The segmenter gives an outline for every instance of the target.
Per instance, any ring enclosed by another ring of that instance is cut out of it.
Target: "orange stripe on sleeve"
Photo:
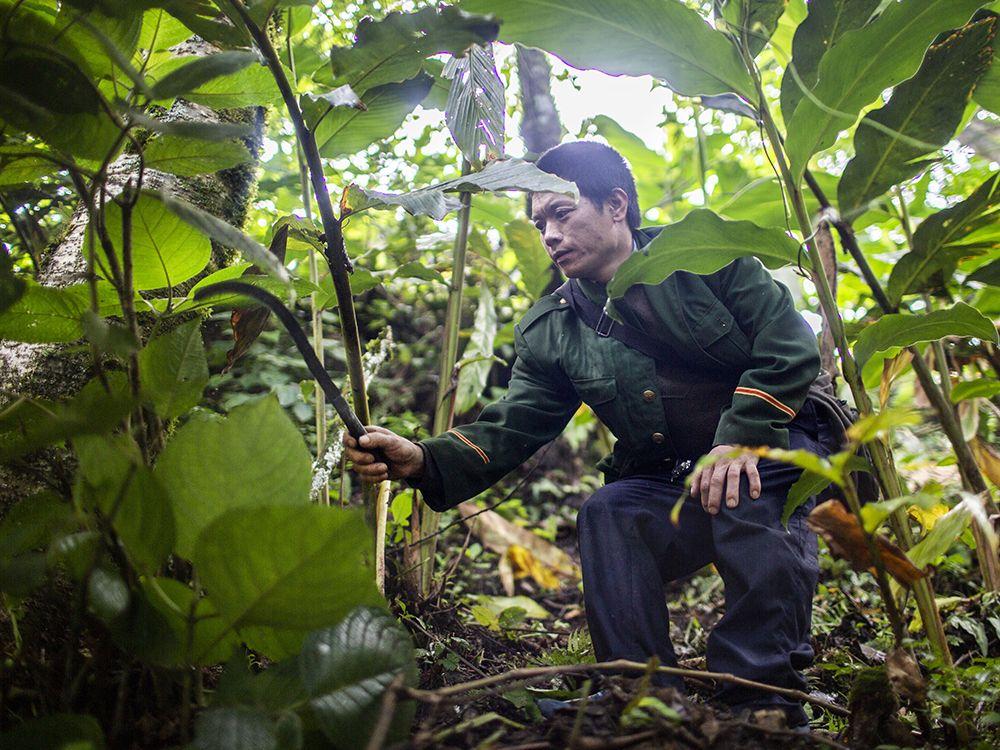
[[[744,387],[737,387],[733,393],[737,394],[756,397],[763,400],[792,418],[796,417],[796,412],[792,409],[771,395],[759,389]]]
[[[491,463],[487,453],[465,436],[453,428],[447,432],[454,436],[466,445],[474,450],[485,463]]]

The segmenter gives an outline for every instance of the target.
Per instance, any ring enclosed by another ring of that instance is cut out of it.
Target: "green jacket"
[[[427,481],[415,482],[432,508],[443,510],[480,493],[529,458],[539,448],[559,435],[582,402],[589,405],[617,438],[614,453],[599,464],[609,479],[669,457],[663,436],[667,425],[653,359],[610,337],[601,337],[579,319],[561,297],[554,293],[537,301],[515,327],[515,360],[507,393],[502,399],[484,408],[477,420],[421,442],[431,465]],[[789,292],[754,258],[745,256],[709,276],[677,271],[657,286],[645,286],[646,298],[663,325],[657,335],[692,364],[735,370],[739,382],[715,432],[715,443],[788,448],[787,424],[799,410],[820,367],[816,337],[795,308]],[[599,285],[583,281],[582,289],[601,305],[607,299]],[[640,249],[659,231],[646,229],[634,233]]]

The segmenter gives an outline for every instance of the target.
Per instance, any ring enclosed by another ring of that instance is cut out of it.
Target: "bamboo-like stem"
[[[707,152],[704,133],[699,117],[703,110],[698,105],[693,105],[694,113],[693,118],[696,130],[696,140],[698,156],[698,162],[700,189],[702,196],[702,208],[708,208],[709,200],[707,188]]]
[[[471,193],[460,193],[461,207],[458,217],[458,229],[454,245],[451,278],[439,372],[439,378],[433,424],[433,434],[437,435],[450,429],[453,420],[452,393],[452,378],[458,355],[458,340],[461,327],[461,318],[471,206]],[[420,538],[433,537],[419,552],[420,568],[419,579],[420,591],[425,597],[431,590],[436,547],[436,532],[440,522],[440,515],[425,504],[421,509]],[[471,168],[469,162],[463,159],[462,174],[468,174]]]
[[[321,461],[326,450],[328,435],[328,430],[325,395],[318,382],[314,380],[314,404],[316,439],[316,460]],[[308,171],[303,154],[302,146],[296,133],[295,145],[303,209],[307,220],[313,222],[312,202]],[[318,305],[318,293],[312,292],[309,298],[313,347],[321,362],[325,362],[322,323],[322,313]],[[293,80],[297,80],[294,54],[291,39],[291,10],[289,9],[286,24],[286,49],[288,64]],[[319,269],[316,251],[311,245],[308,250],[308,265],[310,282],[316,287],[319,282]],[[319,502],[324,505],[330,505],[329,482],[320,487]]]
[[[759,112],[806,246],[806,253],[812,267],[822,310],[840,355],[843,375],[849,386],[861,414],[873,414],[872,403],[865,389],[860,372],[848,346],[842,319],[819,256],[812,239],[812,223],[797,180],[792,176],[784,153],[782,139],[770,110],[756,65],[745,44],[740,48],[748,69],[754,81],[759,101]],[[927,579],[921,579],[914,584],[913,591],[930,643],[941,660],[949,667],[953,662],[931,586]],[[898,474],[887,442],[877,439],[868,446],[877,478],[886,498],[900,497],[903,493],[903,484]],[[912,546],[913,538],[904,511],[898,510],[890,516],[890,525],[904,549]]]

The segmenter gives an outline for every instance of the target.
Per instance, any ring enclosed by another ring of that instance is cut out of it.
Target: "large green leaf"
[[[7,407],[0,415],[0,463],[30,451],[80,435],[101,433],[112,429],[129,413],[134,405],[123,377],[109,377],[110,392],[106,391],[98,379],[92,380],[72,399],[63,403],[44,400],[22,399]]]
[[[736,190],[725,200],[713,205],[716,211],[725,217],[731,219],[750,221],[760,226],[786,228],[791,222],[790,207],[783,195],[781,183],[776,177],[767,176],[758,178]],[[814,175],[824,192],[828,194],[836,190],[836,178],[824,172]],[[819,214],[820,206],[811,192],[803,193],[803,198],[811,214]]]
[[[972,512],[967,505],[967,501],[963,501],[936,522],[930,532],[906,553],[916,567],[922,568],[936,561],[941,555],[945,554],[969,524],[972,519]]]
[[[27,286],[25,279],[15,273],[12,259],[6,248],[0,246],[0,316],[4,313],[22,297],[26,290]]]
[[[608,285],[608,294],[615,298],[623,296],[627,289],[634,284],[659,284],[675,271],[684,270],[700,274],[713,273],[738,258],[750,255],[757,257],[766,267],[774,269],[796,261],[800,244],[779,229],[761,227],[746,221],[726,221],[707,209],[696,209],[676,223],[666,227],[641,251],[635,253],[622,264]]]
[[[479,288],[480,296],[469,340],[462,355],[455,397],[455,414],[462,414],[476,405],[486,386],[488,377],[493,365],[493,352],[497,329],[497,316],[493,298],[486,284]]]
[[[904,3],[891,3],[879,17],[866,26],[847,32],[821,59],[818,71],[818,82],[809,95],[802,98],[788,124],[786,148],[794,177],[800,178],[811,157],[834,143],[839,132],[853,125],[861,109],[873,101],[884,90],[910,77],[916,70],[928,45],[943,31],[964,25],[982,0],[909,0]]]
[[[934,311],[923,315],[899,314],[885,315],[860,333],[854,345],[854,356],[860,368],[873,354],[896,346],[908,346],[919,343],[937,340],[947,336],[975,337],[991,343],[997,342],[997,333],[993,323],[974,308],[959,301],[951,308]]]
[[[746,36],[751,53],[756,56],[766,45],[777,27],[780,17],[784,13],[788,0],[714,0],[716,15],[722,17],[732,34],[737,37]]]
[[[248,707],[239,706],[227,708],[211,708],[199,714],[195,722],[195,736],[191,746],[192,750],[285,750],[279,746],[276,725],[267,714]]]
[[[177,136],[162,136],[151,141],[144,150],[145,167],[163,171],[182,176],[213,173],[249,162],[253,159],[246,147],[241,143],[234,141],[211,142],[200,139],[185,138]]]
[[[29,720],[0,736],[0,744],[7,750],[103,750],[106,746],[102,730],[96,719],[92,716],[62,713],[57,713]]]
[[[186,557],[191,557],[196,539],[203,529],[225,511],[236,508],[252,517],[256,506],[282,504],[305,506],[308,502],[311,479],[311,460],[301,434],[272,396],[236,407],[226,419],[193,417],[170,438],[156,466],[156,474],[169,492],[174,506],[177,525],[177,552]]]
[[[87,435],[74,438],[73,445],[78,461],[74,492],[77,502],[85,508],[99,510],[115,529],[129,558],[145,573],[154,573],[172,550],[175,538],[175,523],[169,497],[159,481],[143,463],[137,446],[130,438],[123,436]]]
[[[0,339],[30,343],[64,343],[78,340],[84,335],[83,316],[90,309],[89,286],[85,283],[62,288],[48,287],[28,281],[19,297],[0,316]],[[115,290],[103,281],[98,284],[98,313],[102,315],[120,315],[120,307]]]
[[[649,148],[641,138],[624,128],[616,121],[604,115],[599,115],[590,121],[597,133],[602,137],[626,159],[633,174],[635,180],[639,206],[645,208],[658,205],[664,197],[664,181],[666,174],[664,157]]]
[[[140,588],[133,597],[133,605],[127,616],[115,624],[112,634],[116,642],[130,653],[150,664],[171,668],[190,666],[209,666],[225,661],[239,644],[239,639],[221,619],[212,602],[206,597],[199,598],[190,586],[174,579],[164,577],[144,576],[140,582]],[[189,627],[190,617],[194,617],[193,626]]]
[[[933,159],[923,159],[932,148],[940,148],[949,141],[960,123],[976,83],[988,67],[992,56],[992,39],[996,32],[995,19],[990,18],[965,26],[929,49],[916,76],[897,86],[886,106],[865,115],[854,134],[855,156],[846,166],[838,186],[838,202],[841,213],[852,216],[861,211],[866,204],[893,186],[912,177],[932,163]],[[888,129],[874,128],[873,123]]]
[[[211,242],[196,228],[188,225],[172,210],[164,195],[143,190],[132,212],[132,228],[131,239],[134,289],[139,290],[170,288],[195,276],[205,268],[211,257]],[[106,206],[105,223],[120,263],[122,259],[123,214],[121,206],[115,201]],[[95,253],[100,260],[104,249],[96,249]],[[88,251],[92,240],[88,239]]]
[[[313,132],[322,155],[328,158],[355,153],[366,148],[371,144],[395,133],[405,118],[427,95],[433,82],[431,77],[421,72],[415,77],[401,83],[390,83],[366,91],[361,97],[366,110],[343,107],[332,108],[320,121]]]
[[[281,95],[273,76],[268,67],[259,63],[259,58],[255,54],[244,52],[231,52],[206,56],[167,57],[148,69],[147,74],[150,80],[155,82],[153,95],[156,99],[169,100],[179,95],[184,99],[217,109],[272,105],[281,101]],[[186,91],[175,91],[181,87]]]
[[[51,491],[43,491],[19,500],[7,511],[0,523],[0,559],[11,559],[22,554],[48,546],[53,536],[60,531],[67,531],[76,527],[73,506]]]
[[[541,239],[540,234],[530,221],[520,218],[508,223],[503,227],[507,245],[515,254],[521,282],[531,299],[537,299],[553,279],[552,262]]]
[[[217,517],[198,537],[193,559],[200,578],[225,623],[236,628],[258,625],[288,628],[320,628],[337,622],[357,605],[378,603],[382,600],[375,588],[371,557],[373,548],[371,537],[360,509],[331,508],[307,503],[301,506],[265,505],[251,509],[235,508]],[[267,529],[268,535],[281,543],[260,544],[261,529]]]
[[[383,609],[361,607],[352,612],[337,626],[312,633],[304,645],[299,660],[300,677],[310,696],[309,706],[315,719],[326,736],[339,748],[347,749],[364,747],[377,721],[384,692],[393,681],[401,676],[405,685],[416,685],[417,675],[413,645],[409,634]],[[405,738],[413,715],[413,704],[403,704],[394,717],[387,740],[391,743]]]
[[[379,20],[367,16],[358,24],[354,46],[348,47],[334,47],[330,54],[331,68],[316,74],[317,81],[334,86],[349,85],[360,94],[378,86],[410,80],[419,74],[427,57],[440,52],[462,53],[473,44],[489,43],[496,38],[498,25],[491,16],[470,14],[451,6],[425,7],[413,13],[392,12]]]
[[[282,263],[261,244],[237,228],[225,221],[171,194],[163,192],[160,196],[167,209],[195,229],[218,242],[221,246],[234,248],[263,271],[286,284],[290,283],[290,278]]]
[[[368,189],[352,184],[346,190],[346,207],[349,213],[355,213],[369,209],[388,209],[400,207],[412,215],[426,215],[439,222],[450,212],[458,210],[461,206],[459,199],[446,195],[443,190],[432,188],[422,188],[409,193],[397,194]]]
[[[151,401],[157,414],[165,419],[179,416],[198,404],[209,376],[206,358],[200,330],[200,319],[194,319],[165,334],[152,339],[140,353],[140,373],[143,396]]]
[[[38,137],[57,150],[86,159],[103,160],[115,146],[119,129],[100,107],[100,97],[86,69],[66,51],[2,41],[0,45],[0,118],[14,128]]]
[[[52,158],[46,158],[52,154],[48,149],[36,148],[25,145],[21,146],[0,146],[0,188],[20,187],[46,176],[53,174],[61,168]]]
[[[484,160],[504,157],[505,121],[506,113],[503,84],[496,71],[491,47],[477,44],[471,47],[464,57],[453,57],[444,67],[443,76],[452,80],[445,112],[446,123],[453,138],[466,159],[477,169]]]
[[[949,272],[959,258],[980,253],[997,246],[997,238],[989,238],[981,244],[974,241],[975,233],[994,224],[1000,199],[1000,173],[996,173],[988,179],[971,195],[960,203],[938,212],[925,219],[914,232],[913,247],[893,268],[888,281],[888,293],[891,300],[897,303],[906,294],[919,291],[928,279],[940,270]]]
[[[980,80],[973,95],[974,101],[982,107],[996,114],[1000,114],[1000,61],[1000,32],[993,37],[993,51],[992,62],[988,70]],[[997,13],[991,11],[987,17],[997,19]],[[1000,7],[994,3],[993,9],[997,11]]]
[[[488,163],[481,171],[475,172],[404,194],[384,193],[351,186],[348,192],[347,205],[352,213],[371,208],[384,208],[400,206],[412,214],[424,214],[440,219],[460,206],[458,201],[444,194],[448,192],[494,192],[515,191],[538,192],[558,192],[578,197],[578,191],[575,184],[541,170],[532,163],[517,158],[509,158]]]
[[[662,79],[677,93],[692,96],[734,92],[752,100],[756,98],[753,84],[734,44],[723,34],[711,28],[700,14],[677,0],[663,0],[655,3],[644,0],[621,0],[612,7],[600,0],[509,0],[500,10],[502,41],[548,50],[576,68],[597,69],[612,75],[650,75]],[[497,4],[489,0],[468,0],[461,6],[473,12],[497,11]]]

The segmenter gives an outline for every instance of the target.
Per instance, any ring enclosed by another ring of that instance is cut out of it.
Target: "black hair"
[[[587,198],[598,207],[602,207],[615,188],[623,189],[628,199],[627,222],[631,229],[638,229],[641,217],[634,177],[627,162],[621,154],[611,147],[596,141],[574,141],[560,144],[545,151],[536,162],[536,166],[543,171],[576,183],[582,196]]]

